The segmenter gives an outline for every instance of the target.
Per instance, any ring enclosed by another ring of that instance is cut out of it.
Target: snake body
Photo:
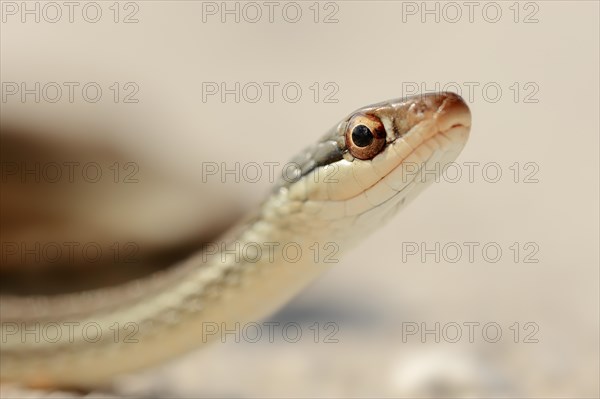
[[[332,245],[338,254],[352,247],[412,199],[436,177],[431,174],[415,173],[415,167],[435,170],[455,159],[466,143],[470,128],[470,112],[463,100],[453,93],[436,93],[383,102],[359,109],[334,126],[317,142],[294,159],[294,178],[282,178],[255,214],[235,227],[214,246],[201,250],[195,255],[168,270],[144,279],[119,286],[78,293],[47,297],[2,296],[2,335],[0,373],[1,381],[15,381],[32,386],[87,387],[105,383],[115,376],[156,364],[205,344],[206,324],[217,325],[255,321],[272,313],[330,266],[322,256],[317,259],[313,256],[314,246]],[[298,257],[281,250],[286,246],[303,255]]]

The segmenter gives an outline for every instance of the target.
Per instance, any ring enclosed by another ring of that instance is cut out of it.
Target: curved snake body
[[[218,251],[205,249],[164,273],[117,287],[54,297],[2,297],[1,379],[37,386],[92,386],[107,382],[114,376],[156,364],[205,344],[203,334],[206,324],[255,321],[277,310],[331,264],[311,256],[311,246],[332,243],[340,253],[353,246],[410,201],[435,178],[431,173],[419,174],[420,169],[434,170],[433,163],[445,164],[454,160],[465,145],[470,129],[470,111],[460,97],[451,93],[436,93],[385,102],[362,108],[349,115],[327,132],[324,137],[293,160],[297,170],[295,179],[282,179],[254,216],[224,237]],[[61,338],[49,343],[25,332],[45,328]],[[291,243],[305,254],[292,262],[281,248]],[[89,325],[85,335],[79,330]]]

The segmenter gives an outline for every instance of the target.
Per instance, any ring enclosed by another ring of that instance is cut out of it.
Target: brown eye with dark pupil
[[[350,155],[361,160],[368,160],[374,158],[385,147],[386,141],[386,130],[381,120],[375,115],[367,113],[355,113],[349,120],[344,134],[346,147]]]
[[[366,147],[370,145],[373,141],[374,137],[371,131],[367,126],[363,125],[358,125],[353,129],[352,134],[352,140],[356,146],[361,147]]]

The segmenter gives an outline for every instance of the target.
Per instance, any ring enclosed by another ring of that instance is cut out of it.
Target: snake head
[[[297,224],[311,223],[326,227],[337,224],[342,229],[358,219],[367,220],[366,224],[373,225],[373,219],[383,221],[390,212],[394,212],[418,194],[421,190],[439,177],[448,163],[454,161],[465,145],[469,135],[471,120],[469,108],[461,97],[453,93],[443,92],[403,98],[379,103],[356,110],[341,121],[318,142],[302,153],[291,162],[296,168],[297,178],[286,181],[278,186],[279,194],[277,201],[297,203],[288,209],[300,209],[298,204],[302,204],[303,213],[312,215],[309,221],[298,219]]]
[[[318,142],[304,151],[290,162],[295,168],[295,179],[289,179],[279,186],[290,187],[309,174],[311,183],[305,185],[307,198],[338,200],[348,199],[382,183],[393,183],[394,175],[389,175],[396,170],[418,167],[433,156],[445,155],[439,161],[451,162],[463,148],[469,136],[471,117],[469,108],[459,95],[449,92],[441,92],[408,97],[383,102],[360,108],[346,117],[333,128]],[[398,182],[395,182],[394,187],[398,188]]]
[[[461,133],[464,137],[455,137],[465,144],[471,124],[471,114],[467,105],[459,95],[449,92],[425,94],[380,103],[359,109],[350,115],[345,124],[340,124],[338,134],[344,134],[345,149],[354,157],[364,160],[373,159],[384,149],[385,145],[377,144],[378,140],[385,139],[384,144],[394,143],[400,139],[412,145],[415,149],[436,134]],[[368,140],[357,141],[355,140],[364,136],[375,138],[374,151],[364,151],[364,146]],[[455,127],[460,129],[451,132]],[[366,152],[369,156],[364,156]]]

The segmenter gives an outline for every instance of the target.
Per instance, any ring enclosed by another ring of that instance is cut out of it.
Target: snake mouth
[[[388,143],[393,143],[399,140],[406,140],[415,148],[429,138],[439,133],[446,133],[455,129],[462,128],[468,132],[471,126],[471,113],[469,107],[460,95],[452,92],[442,92],[438,93],[426,93],[408,98],[404,98],[392,103],[391,112],[382,107],[380,115],[388,133],[387,137]]]
[[[405,118],[409,120],[416,115],[420,120],[407,131],[402,134],[395,134],[391,144],[398,149],[403,148],[399,152],[400,157],[399,166],[410,154],[426,147],[425,143],[436,136],[440,135],[448,139],[456,145],[464,145],[468,138],[471,125],[471,113],[468,106],[460,95],[450,92],[423,94],[412,103]]]
[[[450,92],[440,93],[443,98],[442,102],[434,116],[438,130],[443,133],[455,128],[464,128],[469,131],[471,124],[471,113],[468,106],[461,96]]]

